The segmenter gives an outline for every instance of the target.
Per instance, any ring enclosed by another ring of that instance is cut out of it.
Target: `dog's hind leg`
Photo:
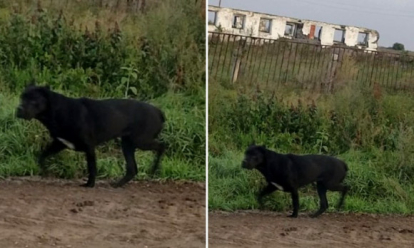
[[[135,156],[135,152],[136,148],[133,143],[132,143],[128,137],[123,137],[121,142],[122,150],[124,157],[126,161],[126,173],[124,177],[117,182],[111,185],[114,187],[121,187],[130,181],[137,175],[138,171],[137,162],[136,164]]]
[[[278,189],[274,186],[275,185],[269,184],[264,188],[260,192],[257,197],[257,200],[259,204],[259,207],[262,208],[263,202],[263,197],[272,193]]]
[[[153,175],[158,172],[161,159],[165,151],[165,145],[161,142],[157,141],[153,141],[155,142],[155,150],[156,152],[154,160],[152,164],[151,170],[151,174],[153,174]]]
[[[312,218],[316,218],[328,209],[328,203],[326,195],[327,189],[323,183],[321,182],[317,182],[317,190],[320,200],[320,207],[318,211],[311,215]]]
[[[150,150],[155,152],[155,156],[150,170],[150,174],[154,175],[159,169],[159,165],[162,157],[165,151],[165,145],[161,142],[157,140],[153,140],[153,141],[138,144],[138,148],[144,151],[148,151]]]
[[[293,213],[287,217],[297,218],[296,217],[298,216],[299,204],[299,197],[297,189],[293,189],[291,192],[292,203],[293,207]]]
[[[337,185],[328,187],[328,190],[333,191],[337,191],[341,192],[341,196],[337,206],[338,211],[342,206],[344,202],[345,196],[349,190],[350,188],[350,187],[345,185],[339,184]]]
[[[96,173],[97,175],[96,159],[95,148],[93,147],[89,147],[86,151],[87,166],[88,170],[88,180],[85,184],[79,185],[83,187],[88,187],[93,188],[95,185]]]
[[[46,158],[53,155],[58,153],[66,148],[66,147],[64,144],[57,140],[53,140],[53,142],[49,144],[46,148],[41,154],[38,159],[38,163],[40,167],[41,171],[41,174],[44,175],[45,173],[45,162]]]

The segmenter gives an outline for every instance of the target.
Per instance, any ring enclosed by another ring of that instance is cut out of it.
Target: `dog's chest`
[[[270,184],[277,188],[278,190],[283,191],[289,191],[290,189],[289,177],[283,174],[279,174],[275,175],[270,173],[269,174],[266,178],[266,181]]]
[[[274,182],[270,182],[270,184],[271,184],[277,188],[279,190],[284,191],[284,190],[283,186]]]
[[[75,145],[67,140],[59,137],[57,137],[57,139],[70,149],[75,150]]]

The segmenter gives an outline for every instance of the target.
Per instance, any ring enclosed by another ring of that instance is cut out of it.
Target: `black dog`
[[[29,85],[21,95],[21,102],[17,110],[16,117],[28,120],[37,119],[47,128],[54,141],[39,155],[38,163],[44,172],[44,162],[47,157],[56,154],[66,148],[85,152],[89,176],[86,184],[80,185],[86,187],[94,187],[97,170],[96,165],[95,147],[99,144],[121,136],[122,151],[126,161],[126,176],[111,186],[116,187],[122,186],[134,178],[138,171],[134,154],[136,149],[156,151],[156,156],[152,168],[153,173],[158,169],[159,163],[165,149],[164,144],[157,140],[165,121],[164,114],[157,108],[149,104],[133,100],[121,99],[96,100],[85,98],[73,99],[52,91],[47,87]]]
[[[347,165],[342,161],[333,157],[322,155],[303,155],[303,156],[288,154],[279,154],[267,149],[263,146],[251,145],[245,152],[245,157],[242,163],[242,168],[249,169],[257,169],[263,174],[268,184],[258,195],[259,204],[262,204],[262,198],[278,189],[287,192],[291,193],[293,205],[293,213],[288,217],[297,217],[298,213],[299,203],[298,189],[301,187],[311,183],[316,182],[317,186],[317,190],[320,200],[320,209],[310,217],[316,217],[325,212],[328,207],[328,202],[326,196],[327,190],[343,192],[342,193],[338,206],[339,209],[342,205],[349,187],[342,184],[348,170]]]

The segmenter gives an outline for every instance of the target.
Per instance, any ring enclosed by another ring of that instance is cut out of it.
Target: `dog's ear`
[[[51,95],[51,91],[49,86],[47,85],[39,87],[38,86],[39,93],[40,91],[42,95],[49,101]]]
[[[262,146],[258,146],[258,151],[260,151],[260,153],[265,154],[267,153],[267,149],[264,145]]]
[[[36,83],[34,79],[33,79],[28,82],[27,83],[25,87],[28,88],[30,88],[36,86]]]

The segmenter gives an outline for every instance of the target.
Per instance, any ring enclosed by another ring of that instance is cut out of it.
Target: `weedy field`
[[[165,113],[167,121],[162,138],[168,145],[160,177],[166,179],[181,179],[203,181],[205,177],[205,25],[200,13],[201,4],[188,4],[184,0],[170,1],[148,1],[144,9],[127,8],[126,1],[68,1],[58,4],[53,1],[0,1],[0,151],[2,158],[0,162],[0,177],[37,175],[36,155],[49,140],[46,130],[37,121],[25,122],[14,118],[14,110],[18,104],[20,92],[30,80],[34,79],[41,85],[50,85],[52,89],[69,96],[76,97],[109,98],[116,97],[146,100],[160,107]],[[98,175],[102,178],[113,178],[124,173],[124,161],[117,141],[99,147],[98,160]],[[49,161],[51,174],[63,178],[76,178],[85,175],[84,155],[69,151],[65,151]],[[147,178],[146,172],[152,158],[152,152],[136,152],[139,169],[139,178]]]
[[[414,101],[410,93],[388,91],[375,84],[372,88],[358,82],[350,82],[334,93],[326,95],[303,90],[285,88],[275,91],[265,91],[259,92],[254,88],[246,86],[241,83],[232,85],[225,81],[209,81],[209,209],[230,211],[239,210],[258,209],[255,195],[266,183],[258,172],[242,171],[241,164],[245,148],[253,141],[282,153],[311,154],[325,154],[334,155],[343,160],[349,165],[349,173],[345,182],[352,187],[345,201],[344,212],[412,214],[414,205],[414,148],[413,143]],[[264,205],[265,210],[291,211],[291,202],[290,195],[282,192],[277,192],[265,198]],[[310,186],[300,190],[300,212],[313,212],[319,205],[316,189]],[[333,208],[340,195],[335,192],[328,192],[328,200],[331,204],[329,211],[337,211]]]

